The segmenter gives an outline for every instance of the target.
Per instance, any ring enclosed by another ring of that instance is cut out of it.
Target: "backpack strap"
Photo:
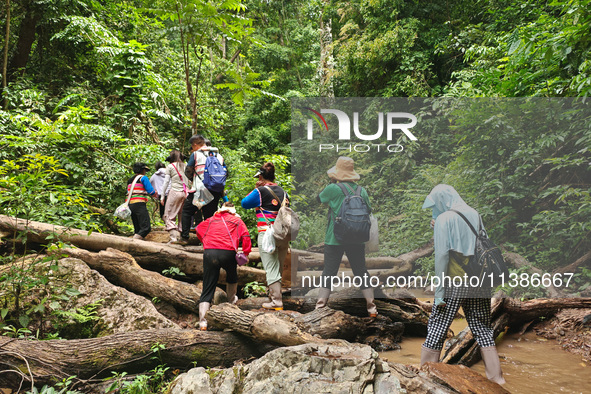
[[[474,234],[478,237],[478,234],[473,226],[465,216],[460,212],[456,210],[452,209],[449,210],[452,211],[456,213],[460,216],[462,217],[462,218],[468,225]],[[479,214],[479,224],[480,230],[482,229],[481,224],[481,219]]]
[[[279,198],[270,187],[265,185],[264,187],[269,190],[272,195],[279,201],[280,200]],[[287,194],[284,190],[284,197],[282,201],[281,206],[285,206],[284,205],[286,201]]]

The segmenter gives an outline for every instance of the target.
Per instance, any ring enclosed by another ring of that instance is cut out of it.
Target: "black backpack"
[[[479,229],[478,234],[472,225],[464,215],[458,211],[452,209],[450,210],[461,216],[468,225],[476,237],[474,255],[470,257],[469,264],[465,269],[469,277],[476,276],[480,279],[479,283],[481,288],[493,288],[500,285],[504,282],[507,282],[509,278],[509,271],[503,257],[499,247],[490,239],[482,227],[482,221],[479,215]]]
[[[369,240],[371,223],[370,218],[371,210],[364,200],[361,196],[362,187],[358,185],[354,194],[350,194],[346,187],[341,183],[337,183],[343,192],[345,196],[338,215],[334,216],[334,234],[337,241],[342,244],[360,244]]]

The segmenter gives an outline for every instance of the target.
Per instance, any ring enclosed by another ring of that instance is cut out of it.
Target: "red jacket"
[[[242,243],[243,253],[247,255],[251,252],[252,245],[249,233],[247,228],[243,221],[238,217],[228,212],[216,212],[213,216],[203,221],[197,226],[196,231],[199,240],[203,243],[204,249],[212,249],[235,250],[240,239]],[[230,238],[231,233],[232,241]]]

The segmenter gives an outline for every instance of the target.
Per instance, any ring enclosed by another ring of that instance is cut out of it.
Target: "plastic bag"
[[[372,213],[370,216],[370,229],[369,240],[365,244],[365,249],[366,253],[379,252],[379,235],[378,222],[376,217]]]
[[[193,181],[193,186],[196,190],[194,194],[193,201],[193,205],[200,209],[204,206],[208,204],[209,202],[213,201],[214,197],[205,186],[200,178],[195,174]]]
[[[275,250],[275,244],[274,231],[272,226],[268,226],[268,227],[263,236],[261,241],[261,245],[259,245],[260,248],[263,252],[268,253],[273,253]]]
[[[201,188],[197,189],[194,195],[193,201],[193,205],[200,209],[204,206],[213,201],[214,197],[203,185]]]
[[[131,215],[131,211],[127,202],[126,202],[117,207],[113,215],[122,220],[124,220],[128,219]]]

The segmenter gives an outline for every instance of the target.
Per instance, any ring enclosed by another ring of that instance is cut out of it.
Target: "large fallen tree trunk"
[[[198,305],[201,292],[197,286],[169,278],[152,271],[142,269],[135,261],[131,255],[112,248],[97,253],[93,253],[83,249],[65,248],[51,252],[80,259],[92,268],[100,272],[112,283],[125,288],[135,293],[144,295],[150,298],[156,297],[171,304],[196,313],[199,311]],[[223,302],[226,300],[217,300]]]
[[[231,366],[237,360],[261,356],[260,347],[237,334],[228,332],[207,332],[195,330],[184,330],[167,329],[163,330],[149,330],[118,334],[92,339],[35,341],[0,337],[0,362],[3,372],[0,376],[0,387],[15,387],[23,379],[25,383],[24,387],[31,384],[31,377],[36,385],[53,384],[71,376],[76,376],[75,383],[97,382],[117,372],[137,373],[149,370],[163,364],[171,368],[187,369],[196,366],[208,367],[221,366]]]
[[[402,322],[405,326],[405,335],[425,335],[428,318],[427,314],[419,305],[399,299],[376,299],[375,303],[380,314],[389,318],[394,322]],[[340,310],[350,315],[361,317],[367,317],[367,311],[365,299],[353,298],[334,298],[329,300],[328,305],[331,309]],[[307,313],[315,310],[316,299],[308,297],[302,298],[297,298],[283,297],[283,302],[285,310],[293,310],[302,313]],[[248,310],[261,309],[263,302],[268,302],[267,298],[250,298],[238,301],[238,306],[242,309]]]
[[[90,234],[86,231],[32,221],[28,221],[0,214],[0,232],[7,232],[11,234],[18,232],[25,232],[29,242],[44,243],[57,238],[62,241],[90,251],[96,252],[110,248],[116,249],[131,254],[138,264],[145,267],[154,267],[163,268],[176,267],[186,274],[203,276],[203,255],[199,253],[190,253],[176,246],[160,243],[138,240],[114,235],[95,233]],[[238,276],[240,285],[253,281],[265,282],[265,271],[250,267],[238,267]]]
[[[281,345],[287,345],[317,342],[318,338],[325,339],[341,339],[369,344],[379,350],[390,350],[398,348],[405,327],[401,322],[393,323],[389,318],[382,316],[375,318],[363,318],[352,316],[328,307],[317,309],[305,314],[293,311],[247,311],[228,304],[221,304],[210,309],[207,316],[210,329],[230,329],[260,341]]]

